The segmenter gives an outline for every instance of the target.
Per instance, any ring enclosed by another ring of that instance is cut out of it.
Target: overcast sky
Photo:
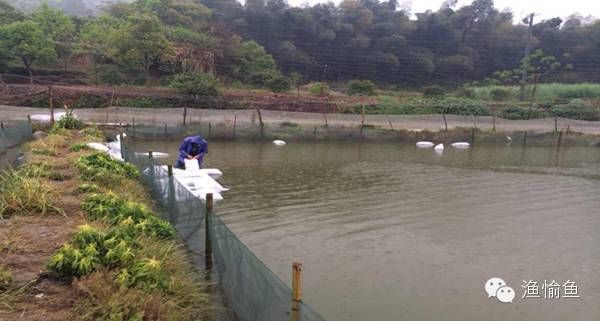
[[[545,19],[558,16],[564,18],[574,13],[578,13],[584,16],[593,15],[591,16],[600,17],[600,1],[596,0],[571,0],[567,1],[549,0],[495,0],[495,6],[501,10],[505,8],[511,8],[515,16],[515,20],[521,20],[518,18],[526,16],[529,13],[534,12],[540,14],[539,19]],[[399,2],[403,5],[409,5],[413,13],[422,12],[429,9],[436,10],[439,8],[443,0],[402,0]],[[323,2],[329,2],[324,0],[288,0],[288,4],[298,6],[306,3],[313,4]],[[469,4],[473,0],[459,0],[459,5]],[[333,2],[339,3],[342,0],[333,0]]]

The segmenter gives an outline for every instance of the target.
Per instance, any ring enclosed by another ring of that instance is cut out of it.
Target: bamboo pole
[[[205,223],[205,263],[206,271],[210,271],[212,268],[212,246],[210,236],[210,228],[209,224],[210,224],[209,216],[212,215],[213,205],[213,193],[206,193],[206,200]]]
[[[302,299],[302,264],[298,262],[293,262],[292,267],[293,276],[292,277],[292,296],[291,319],[293,321],[301,321],[300,306]]]
[[[50,121],[52,126],[54,125],[55,121],[54,114],[53,97],[53,93],[52,86],[48,86],[48,97],[49,101],[50,117]]]

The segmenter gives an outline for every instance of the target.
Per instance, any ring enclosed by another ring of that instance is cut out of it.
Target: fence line
[[[206,266],[218,276],[220,286],[228,304],[240,321],[280,321],[284,320],[323,321],[321,317],[300,299],[300,288],[299,265],[294,263],[294,291],[276,276],[227,226],[213,211],[208,200],[206,206],[194,196],[171,175],[172,171],[156,164],[152,157],[142,156],[129,149],[126,142],[122,150],[125,160],[134,164],[139,168],[144,182],[149,186],[154,198],[166,209],[166,217],[176,228],[198,263],[203,252],[210,256],[205,258]],[[203,238],[202,227],[204,234],[208,238]]]

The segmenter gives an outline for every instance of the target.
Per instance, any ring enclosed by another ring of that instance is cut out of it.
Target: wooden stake
[[[555,133],[559,132],[558,131],[558,117],[555,117]]]
[[[212,137],[211,136],[212,128],[212,124],[213,123],[209,122],[208,127],[208,138]]]
[[[260,131],[261,139],[264,135],[264,125],[261,112],[259,108],[256,108],[257,113],[259,118],[260,127]]]
[[[212,246],[210,236],[210,228],[209,224],[210,224],[209,216],[212,215],[213,205],[213,193],[206,193],[206,200],[205,223],[205,266],[207,272],[212,270]]]
[[[390,118],[389,119],[389,115],[386,114],[386,117],[390,126],[390,129],[393,130],[394,130],[394,128]]]
[[[235,139],[236,135],[236,129],[237,117],[237,113],[234,113],[233,129],[233,139]]]
[[[557,146],[556,150],[558,154],[559,151],[562,143],[563,134],[563,131],[560,131],[559,136],[557,142]]]
[[[361,106],[361,118],[360,135],[361,139],[365,138],[364,137],[363,130],[364,132],[365,118],[365,107],[363,103]]]
[[[115,90],[113,86],[112,91],[110,102],[109,107],[112,107],[113,105],[115,93]]]
[[[293,274],[292,279],[292,296],[291,319],[293,321],[301,321],[300,312],[300,305],[302,301],[302,290],[301,292],[302,284],[302,264],[298,262],[293,262],[292,269]]]
[[[173,176],[173,166],[171,165],[169,165],[167,166],[168,170],[168,176],[171,177]]]
[[[32,120],[31,119],[31,115],[29,114],[27,114],[27,118],[29,123],[31,124]]]
[[[187,106],[184,106],[183,117],[183,123],[184,127],[186,125],[187,111]]]
[[[496,118],[497,116],[495,111],[494,109],[493,118],[493,132],[496,132]]]
[[[132,118],[132,128],[134,138],[136,136],[135,119],[136,118]]]
[[[153,157],[153,152],[152,151],[148,151],[148,155],[149,159],[152,159]]]
[[[55,122],[54,115],[53,96],[52,86],[49,86],[48,89],[49,108],[50,110],[50,121],[52,126],[53,126]]]
[[[442,113],[442,114],[445,127],[445,131],[448,131],[448,126],[445,112]]]
[[[323,115],[325,122],[325,127],[328,127],[328,121],[326,113],[323,113]]]

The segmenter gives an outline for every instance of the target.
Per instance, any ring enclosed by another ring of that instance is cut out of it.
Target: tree
[[[244,79],[248,82],[252,82],[256,85],[265,85],[267,81],[278,73],[275,61],[272,56],[267,53],[264,48],[254,41],[248,41],[241,44],[239,56],[239,69],[242,79]],[[257,81],[259,77],[264,79]]]
[[[23,21],[21,22],[16,22],[0,27],[0,44],[10,56],[19,58],[28,72],[30,79],[30,83],[33,84],[33,76],[32,65],[36,62],[48,62],[56,58],[56,54],[52,41],[45,37],[42,30],[39,25],[32,21]]]
[[[76,34],[75,27],[70,17],[66,15],[60,10],[50,8],[47,2],[44,2],[34,13],[33,19],[40,27],[45,35],[51,38],[55,45],[55,49],[59,58],[63,61],[64,70],[67,71],[68,67],[68,63],[73,53],[74,45],[76,38]]]
[[[201,97],[214,97],[219,95],[218,84],[217,80],[211,74],[199,73],[184,73],[176,75],[170,84],[171,87],[181,94],[185,95],[192,98],[194,103],[198,103]]]
[[[376,87],[374,83],[368,80],[353,80],[349,82],[348,87],[348,94],[351,95],[371,96],[375,95],[375,93]]]
[[[118,24],[118,21],[110,17],[105,15],[88,22],[83,26],[80,34],[78,46],[78,51],[89,55],[93,61],[93,68],[95,84],[98,84],[98,64],[102,59],[106,58],[107,52],[109,52],[109,47],[110,35],[115,33],[115,28]]]
[[[126,22],[117,27],[111,35],[110,48],[112,57],[118,62],[126,67],[141,71],[144,73],[146,85],[150,83],[150,69],[156,63],[167,57],[173,53],[173,48],[171,43],[166,37],[164,33],[164,29],[157,17],[149,13],[138,13],[127,18]]]

